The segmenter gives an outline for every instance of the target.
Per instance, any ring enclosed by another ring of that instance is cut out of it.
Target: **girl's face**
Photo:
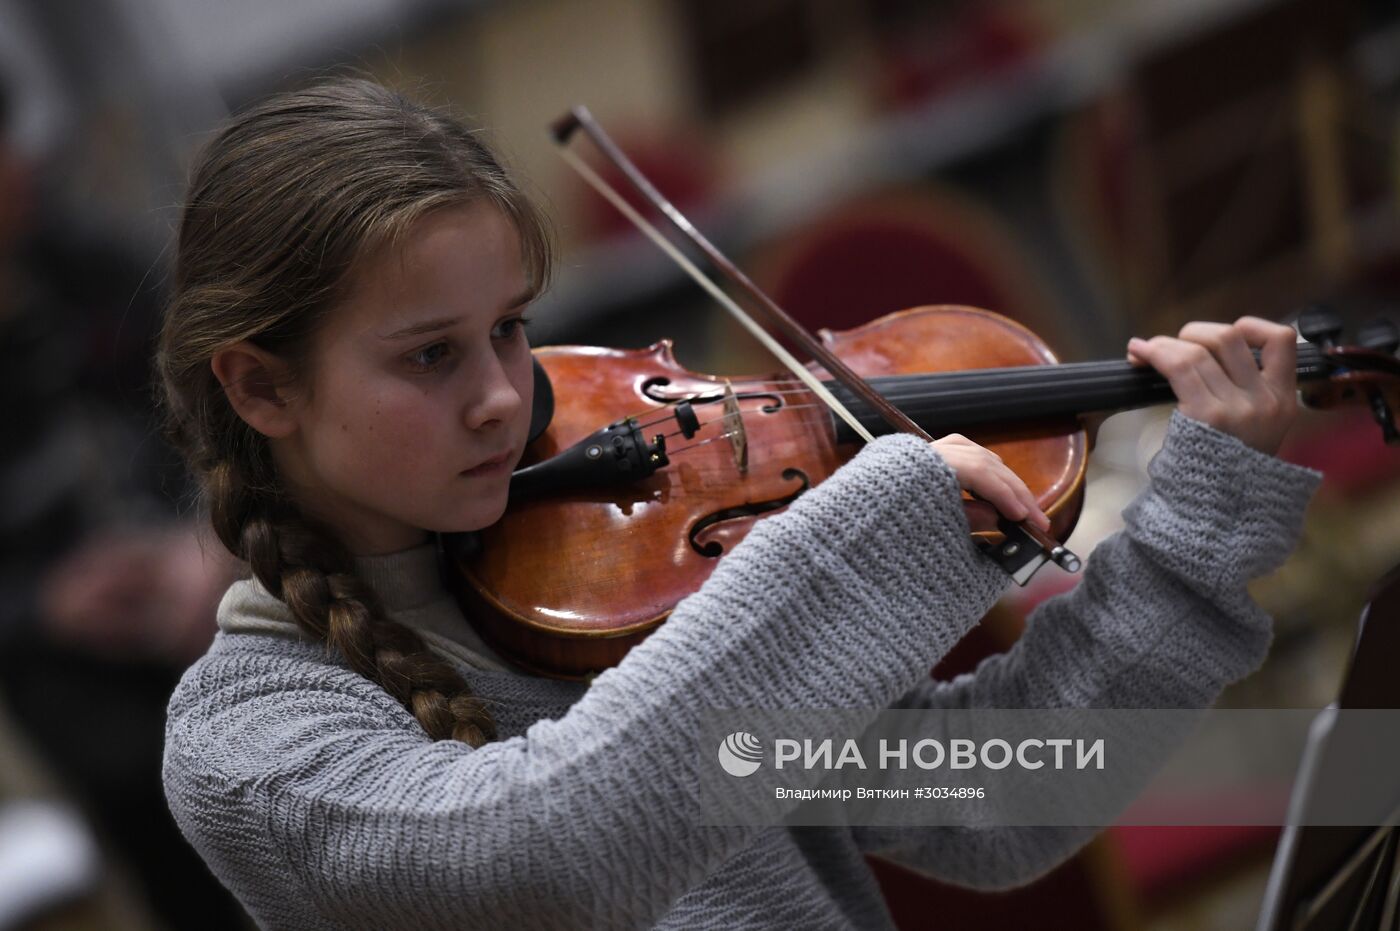
[[[314,340],[310,364],[294,403],[295,431],[272,442],[276,464],[304,510],[334,527],[354,554],[390,553],[425,541],[427,531],[467,531],[492,525],[505,510],[510,474],[522,455],[530,423],[533,381],[531,356],[521,316],[532,296],[522,264],[519,237],[514,226],[495,206],[482,202],[437,211],[421,219],[409,232],[400,251],[386,250],[364,261],[355,274],[348,300],[331,313]]]

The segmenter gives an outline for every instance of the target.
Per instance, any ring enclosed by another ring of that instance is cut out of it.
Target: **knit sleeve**
[[[968,533],[955,474],[927,444],[903,435],[879,439],[781,514],[762,520],[659,630],[598,678],[564,716],[534,723],[525,734],[474,749],[453,741],[431,743],[381,689],[339,667],[312,664],[244,673],[204,669],[199,698],[172,705],[164,772],[168,799],[182,828],[221,877],[236,890],[276,885],[305,900],[328,925],[358,927],[455,926],[467,917],[480,927],[559,928],[648,927],[679,897],[756,838],[759,827],[705,828],[698,790],[701,760],[694,738],[707,708],[860,708],[871,718],[911,687],[985,612],[1005,588],[1005,576],[978,553]],[[266,908],[258,919],[271,926],[283,921]],[[276,853],[274,863],[251,862],[261,851]]]
[[[1029,616],[1025,635],[1008,652],[987,659],[973,672],[944,683],[925,680],[895,703],[901,708],[1204,708],[1213,704],[1224,687],[1259,667],[1271,640],[1271,619],[1248,595],[1245,582],[1278,568],[1297,544],[1305,510],[1322,474],[1252,449],[1237,439],[1176,411],[1172,416],[1163,446],[1149,466],[1150,486],[1124,510],[1125,527],[1094,548],[1078,586],[1043,603]],[[1095,830],[1058,828],[943,829],[855,828],[856,841],[863,848],[963,885],[1000,888],[1026,883],[1061,862],[1091,838]],[[1171,747],[1154,748],[1163,757]]]

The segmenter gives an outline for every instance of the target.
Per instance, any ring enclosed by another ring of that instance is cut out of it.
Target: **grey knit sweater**
[[[476,638],[436,579],[430,546],[360,562],[391,614],[427,632],[435,647],[458,662],[474,691],[492,700],[502,739],[481,748],[429,740],[404,707],[322,647],[296,636],[285,607],[250,580],[234,584],[220,610],[220,635],[179,684],[170,704],[164,767],[165,792],[180,827],[214,872],[267,928],[890,928],[890,918],[862,855],[874,852],[952,882],[992,889],[1024,883],[1056,865],[1090,838],[1087,829],[1037,829],[700,827],[696,721],[710,707],[882,709],[888,707],[1176,707],[1209,705],[1223,686],[1258,666],[1270,640],[1270,620],[1245,592],[1246,580],[1276,569],[1293,547],[1319,474],[1266,455],[1177,412],[1151,468],[1151,486],[1125,510],[1126,528],[1095,548],[1078,587],[1039,606],[1017,646],[948,684],[931,681],[927,671],[1005,591],[1008,579],[971,544],[954,473],[931,447],[907,435],[880,438],[783,513],[761,521],[658,631],[588,687],[532,677],[506,666]]]

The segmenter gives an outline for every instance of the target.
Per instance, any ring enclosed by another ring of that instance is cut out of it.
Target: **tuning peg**
[[[1319,345],[1325,349],[1332,349],[1344,329],[1340,318],[1327,304],[1315,303],[1307,306],[1300,312],[1297,325],[1299,333],[1308,341]]]
[[[1365,348],[1393,355],[1400,346],[1400,330],[1392,320],[1382,316],[1378,316],[1363,324],[1358,331],[1358,343]]]

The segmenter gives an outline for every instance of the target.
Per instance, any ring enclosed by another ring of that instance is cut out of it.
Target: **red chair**
[[[993,211],[950,189],[927,186],[890,190],[848,202],[807,223],[801,231],[759,250],[750,263],[756,281],[799,321],[810,328],[849,328],[894,311],[929,304],[961,304],[986,308],[1013,318],[1042,333],[1051,333],[1058,320],[1049,290],[1017,242],[1012,230]]]

